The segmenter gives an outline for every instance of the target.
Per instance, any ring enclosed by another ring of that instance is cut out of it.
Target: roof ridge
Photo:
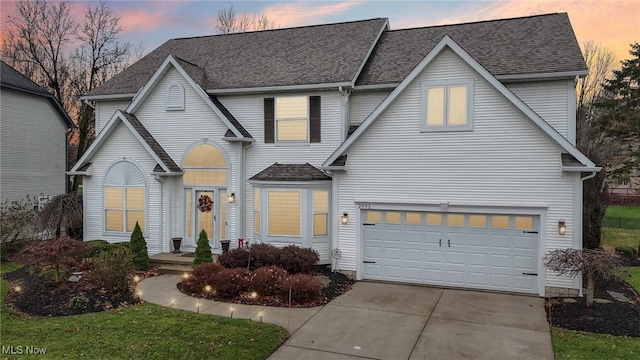
[[[318,24],[308,25],[294,26],[282,28],[249,31],[232,33],[222,34],[214,34],[197,36],[187,37],[173,38],[167,41],[180,40],[185,40],[202,38],[213,37],[217,37],[238,35],[242,35],[258,33],[262,33],[279,31],[309,28],[329,26],[348,24],[371,21],[387,19],[389,18],[381,17],[373,18],[357,20],[332,23]]]
[[[568,14],[565,12],[556,12],[554,13],[550,13],[522,16],[507,18],[503,18],[483,20],[464,22],[460,23],[448,24],[432,25],[426,26],[397,29],[391,29],[384,32],[400,32],[402,31],[413,30],[431,28],[447,27],[456,26],[475,24],[486,23],[507,21],[514,20],[550,16],[562,14]]]

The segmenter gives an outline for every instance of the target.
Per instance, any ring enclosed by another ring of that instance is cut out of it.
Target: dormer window
[[[184,110],[184,105],[185,99],[184,92],[184,88],[181,84],[177,83],[173,83],[168,87],[166,97],[166,110]]]

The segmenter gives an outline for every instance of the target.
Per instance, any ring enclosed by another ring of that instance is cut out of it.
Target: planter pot
[[[230,245],[231,240],[220,240],[220,242],[223,252],[225,252],[229,251]]]
[[[173,237],[172,240],[174,248],[173,254],[174,253],[181,253],[180,248],[183,237]]]

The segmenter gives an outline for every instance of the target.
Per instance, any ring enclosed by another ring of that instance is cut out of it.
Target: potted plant
[[[173,254],[174,253],[181,253],[180,249],[182,240],[184,238],[180,237],[173,237],[172,240],[174,248]]]

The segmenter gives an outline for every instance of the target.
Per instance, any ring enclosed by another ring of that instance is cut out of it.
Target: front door
[[[196,190],[194,198],[195,212],[196,215],[194,221],[194,245],[196,245],[201,231],[204,230],[207,234],[209,241],[215,241],[216,203],[215,191]]]

